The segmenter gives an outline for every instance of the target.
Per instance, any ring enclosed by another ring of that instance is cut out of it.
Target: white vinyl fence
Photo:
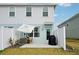
[[[3,48],[2,45],[3,47],[2,42],[3,42],[2,39],[2,29],[0,29],[0,50],[3,50]]]
[[[16,29],[10,28],[2,28],[4,27],[0,28],[0,50],[2,50],[10,46],[9,39],[10,41],[10,37],[13,38],[15,44],[15,41],[19,39],[20,37],[20,31],[19,33]],[[56,37],[58,44],[58,46],[64,49],[65,51],[66,49],[66,38],[65,31],[65,27],[61,27],[63,28],[59,28],[52,33],[56,36]]]
[[[14,29],[10,28],[2,28],[4,27],[0,28],[0,50],[2,50],[10,46],[9,39],[10,41],[10,37],[11,38],[14,40],[13,36],[14,38]]]
[[[15,43],[15,41],[19,39],[21,39],[19,38],[23,35],[20,35],[20,32],[13,28],[7,28],[1,27],[0,30],[0,50],[2,50],[10,46],[11,44],[9,42],[10,38],[12,38],[14,45]]]
[[[61,27],[63,28],[58,28],[58,29],[54,31],[54,35],[55,35],[59,46],[63,48],[65,51],[66,49],[66,38],[65,31],[65,27]]]

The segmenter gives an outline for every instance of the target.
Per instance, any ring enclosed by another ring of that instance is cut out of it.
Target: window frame
[[[26,15],[27,17],[31,17],[32,16],[32,7],[31,6],[26,6]],[[30,8],[28,9],[28,8]],[[29,9],[31,9],[29,10]]]
[[[43,17],[48,17],[48,7],[46,6],[44,7],[43,8]]]
[[[36,27],[39,29],[35,31],[35,27],[34,30],[34,37],[40,37],[39,27]],[[31,37],[33,37],[33,30],[30,34]],[[37,34],[37,35],[36,36],[36,34]]]
[[[39,29],[40,28],[36,27],[34,29],[34,37],[40,37]],[[37,35],[36,36],[36,34],[37,34]]]
[[[10,8],[9,6],[9,17],[15,17],[15,11],[15,7],[11,6]],[[14,13],[13,15],[10,13]],[[14,10],[10,9],[13,8]]]

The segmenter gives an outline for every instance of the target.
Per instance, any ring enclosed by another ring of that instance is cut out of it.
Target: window
[[[48,16],[48,7],[44,7],[43,10],[43,16]]]
[[[26,9],[26,16],[31,16],[31,6],[27,6]]]
[[[13,28],[13,26],[4,26],[4,28]]]
[[[33,37],[33,31],[28,35],[31,37]]]
[[[14,7],[10,7],[9,15],[10,17],[14,17],[15,15],[15,8]]]
[[[44,24],[44,27],[47,28],[52,28],[53,24]]]
[[[34,30],[34,37],[39,37],[39,31],[38,27],[35,27]]]
[[[49,39],[50,33],[50,29],[47,29],[47,41]]]
[[[34,37],[39,37],[39,29],[40,28],[36,27],[34,29]],[[30,32],[30,37],[33,37],[33,30],[31,34]]]
[[[15,12],[10,12],[10,16],[15,16]]]

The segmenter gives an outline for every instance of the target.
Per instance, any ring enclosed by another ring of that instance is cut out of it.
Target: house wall
[[[39,28],[38,32],[39,30],[39,37],[34,37],[33,42],[33,43],[38,44],[46,44],[47,43],[46,34],[46,29],[42,26],[44,25],[40,25]]]
[[[65,26],[66,28],[66,37],[69,38],[74,38],[79,39],[79,15],[77,16],[73,18],[71,18],[73,19],[67,22],[60,26]]]
[[[48,6],[48,17],[46,17],[42,16],[43,12],[43,7],[45,6],[40,5],[42,6],[32,6],[32,16],[30,17],[26,17],[26,6],[14,6],[15,8],[15,17],[10,17],[9,14],[9,9],[10,5],[7,6],[0,6],[0,25],[5,26],[8,24],[9,26],[12,25],[13,27],[13,25],[18,28],[16,28],[16,29],[19,28],[15,25],[21,24],[20,25],[24,24],[28,24],[35,25],[44,24],[44,22],[52,22],[53,23],[54,8],[54,6],[45,5]],[[4,34],[3,38],[3,42],[1,40],[0,43],[4,43],[3,44],[3,48],[9,47],[7,46],[10,46],[9,41],[10,36],[11,38],[11,31],[10,30],[12,29],[6,28],[7,29],[3,29],[3,36]],[[35,41],[33,42],[40,43],[47,43],[46,36],[46,31],[41,25],[39,29],[40,35],[40,37],[35,37],[34,39]],[[16,36],[13,36],[17,39],[21,38],[18,36],[20,35],[22,38],[23,36],[22,37],[23,33],[21,36],[21,32],[19,35],[19,33],[15,33],[18,31],[14,30],[17,31],[13,34]],[[2,35],[1,32],[0,34]]]
[[[49,16],[48,17],[44,17],[42,16],[43,12],[43,7],[45,6],[32,6],[32,16],[31,17],[27,17],[26,14],[26,6],[14,6],[15,8],[15,17],[10,17],[9,14],[9,8],[12,6],[0,6],[0,24],[25,24],[23,23],[28,24],[42,24],[47,21],[53,21],[54,9],[54,7],[52,6],[48,6],[48,14]]]

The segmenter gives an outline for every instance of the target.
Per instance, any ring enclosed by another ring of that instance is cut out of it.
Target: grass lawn
[[[4,52],[2,51],[4,50],[0,50],[0,53]]]
[[[69,39],[68,41],[67,39],[67,44],[75,49],[72,51],[64,51],[63,49],[59,48],[13,48],[5,49],[2,53],[1,51],[1,55],[79,55],[79,40],[73,40]]]

